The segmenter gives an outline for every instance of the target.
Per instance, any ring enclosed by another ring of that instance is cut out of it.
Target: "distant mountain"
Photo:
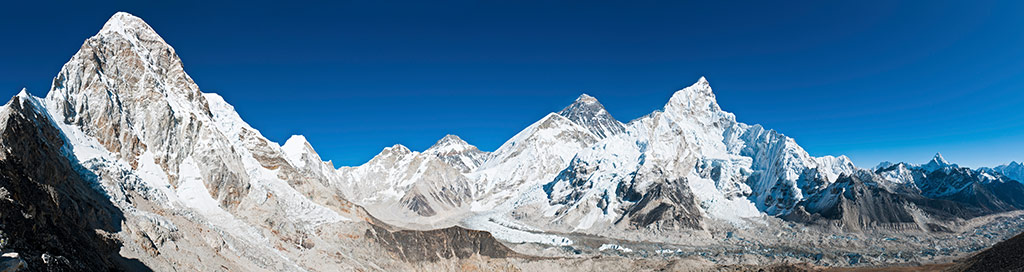
[[[572,104],[557,113],[563,116],[574,122],[586,128],[599,138],[605,138],[625,131],[623,124],[611,116],[597,99],[586,94],[582,94]]]
[[[471,145],[455,135],[447,135],[439,140],[432,146],[422,153],[436,156],[457,169],[465,173],[471,172],[476,169],[485,161],[489,158],[490,153],[481,151],[475,146]]]
[[[996,173],[1001,174],[1011,179],[1024,182],[1024,163],[1016,162],[1012,162],[1006,165],[1002,165],[992,168],[980,168],[984,171],[990,173]]]

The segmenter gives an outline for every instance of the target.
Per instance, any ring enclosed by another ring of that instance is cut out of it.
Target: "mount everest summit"
[[[0,109],[0,205],[0,249],[15,268],[34,270],[243,270],[247,271],[544,270],[714,269],[727,264],[755,270],[765,264],[796,263],[826,266],[916,264],[969,254],[1016,234],[1024,228],[1024,189],[1021,163],[973,170],[947,162],[940,154],[925,164],[884,163],[873,169],[858,168],[845,156],[812,157],[791,138],[759,125],[744,124],[720,107],[706,78],[672,94],[661,109],[626,123],[616,120],[595,97],[584,94],[562,110],[544,115],[493,151],[483,151],[455,135],[447,135],[425,151],[414,151],[400,144],[388,147],[363,165],[338,167],[321,159],[310,142],[297,134],[281,144],[269,140],[247,123],[221,95],[200,91],[174,50],[142,19],[123,12],[115,14],[60,70],[44,98],[22,91]]]

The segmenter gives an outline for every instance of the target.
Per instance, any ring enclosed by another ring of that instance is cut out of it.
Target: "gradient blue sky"
[[[421,151],[449,132],[490,151],[530,123],[571,103],[582,92],[596,96],[614,116],[625,122],[661,108],[674,91],[691,84],[703,75],[709,79],[723,108],[736,114],[740,121],[761,124],[795,138],[811,155],[848,154],[861,167],[871,167],[883,160],[925,162],[939,150],[951,161],[971,166],[990,166],[1024,158],[1024,1],[859,1],[855,4],[832,1],[720,1],[716,3],[509,1],[450,2],[441,3],[360,1],[214,4],[198,2],[118,1],[103,3],[6,2],[0,20],[0,94],[13,95],[24,86],[36,96],[44,96],[61,65],[116,11],[126,11],[146,19],[178,52],[188,72],[205,92],[217,92],[235,105],[241,116],[271,139],[282,143],[292,134],[304,134],[324,158],[341,165],[361,165],[387,146],[400,143]]]

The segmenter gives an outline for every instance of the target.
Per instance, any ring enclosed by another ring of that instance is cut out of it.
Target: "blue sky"
[[[723,107],[747,123],[758,123],[793,137],[813,155],[847,154],[861,167],[870,167],[882,160],[924,162],[939,151],[949,160],[971,166],[989,166],[1024,158],[1024,1],[860,1],[846,4],[835,1],[794,1],[783,4],[760,1],[722,1],[718,3],[510,1],[446,2],[441,3],[357,1],[269,3],[222,3],[143,1],[116,1],[105,3],[5,3],[0,19],[0,94],[13,95],[23,87],[42,97],[61,66],[115,11],[126,11],[146,19],[176,50],[202,91],[219,93],[237,108],[242,117],[272,140],[282,142],[293,134],[304,134],[323,157],[341,165],[360,165],[387,146],[400,143],[421,151],[449,132],[490,151],[534,121],[571,103],[581,92],[596,96],[616,118],[626,122],[660,108],[672,93],[706,75]]]

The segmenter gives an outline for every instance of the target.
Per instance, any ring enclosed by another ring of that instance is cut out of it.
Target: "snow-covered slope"
[[[432,226],[439,224],[446,224],[444,220],[461,213],[472,200],[473,196],[469,180],[460,171],[433,154],[415,152],[402,145],[397,145],[387,148],[368,162],[358,167],[343,167],[337,170],[340,180],[336,185],[339,191],[344,193],[347,198],[367,208],[370,213],[384,220],[409,227]]]
[[[1024,163],[1014,161],[1008,164],[1002,165],[992,168],[982,168],[982,170],[991,173],[998,173],[1006,176],[1017,181],[1024,182]]]
[[[475,146],[471,145],[455,135],[447,135],[439,140],[432,146],[422,153],[433,155],[464,173],[467,173],[477,169],[481,164],[489,158],[490,153],[481,151]]]
[[[821,190],[840,175],[855,170],[853,164],[845,157],[811,157],[791,139],[773,131],[737,122],[732,114],[720,109],[707,81],[702,77],[698,82],[675,93],[663,109],[626,124],[625,132],[611,136],[592,145],[578,154],[560,175],[545,185],[551,207],[544,214],[551,217],[566,230],[584,230],[595,226],[630,223],[632,227],[683,228],[700,229],[702,218],[707,217],[740,224],[747,219],[759,217],[762,213],[785,214],[801,200]]]
[[[88,39],[54,79],[52,88],[44,100],[23,95],[51,120],[66,144],[67,157],[83,177],[95,182],[95,187],[123,214],[122,231],[108,235],[124,243],[120,255],[140,260],[154,270],[212,270],[224,267],[240,270],[299,271],[329,263],[336,267],[365,269],[395,260],[387,258],[369,260],[316,252],[337,252],[346,247],[351,254],[384,254],[383,250],[367,242],[348,239],[344,235],[362,235],[369,226],[365,214],[330,187],[338,178],[331,164],[322,162],[310,145],[298,137],[284,148],[263,136],[240,118],[231,105],[215,94],[204,94],[186,73],[175,51],[147,24],[137,17],[122,12],[114,15],[95,36]]]
[[[525,191],[539,189],[541,185],[553,179],[569,162],[577,152],[597,141],[598,137],[582,126],[559,114],[550,113],[514,136],[493,152],[491,158],[469,175],[476,185],[475,189],[478,200],[473,209],[480,210],[488,210],[513,198],[522,196]],[[528,196],[537,196],[533,193]]]

